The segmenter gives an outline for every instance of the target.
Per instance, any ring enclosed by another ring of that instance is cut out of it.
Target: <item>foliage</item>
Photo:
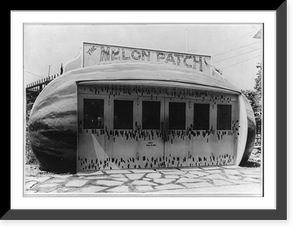
[[[30,113],[33,103],[28,102],[26,105],[26,146],[25,155],[26,161],[25,159],[26,164],[38,164],[38,161],[35,156],[31,148],[31,146],[28,133],[28,122],[30,114]]]
[[[261,99],[261,66],[259,63],[256,67],[258,68],[258,73],[256,74],[257,76],[255,79],[255,84],[254,88]]]
[[[257,76],[255,79],[255,83],[254,90],[242,90],[242,92],[249,101],[253,110],[256,121],[260,121],[261,119],[262,112],[261,99],[262,94],[261,91],[261,65],[259,64],[257,65],[258,71]]]
[[[242,92],[249,101],[254,113],[255,118],[256,120],[260,120],[261,118],[261,105],[257,92],[253,90],[242,90]]]

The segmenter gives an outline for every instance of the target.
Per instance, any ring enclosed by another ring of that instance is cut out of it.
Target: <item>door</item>
[[[164,106],[165,106],[163,98],[152,99],[148,97],[139,97],[137,103],[138,123],[137,121],[138,129],[138,133],[137,152],[136,159],[140,161],[139,163],[139,167],[146,168],[163,167],[165,166],[164,159],[164,113],[165,111]]]
[[[98,96],[96,97],[92,95],[80,95],[78,102],[79,115],[78,116],[78,138],[77,161],[77,170],[96,170],[109,167],[104,163],[109,157],[105,148],[106,148],[107,138],[105,134],[105,130],[107,123],[109,120],[109,114],[107,111],[107,96]]]
[[[192,119],[190,101],[186,99],[180,100],[182,99],[170,98],[165,98],[165,138],[164,142],[165,146],[166,166],[169,167],[175,167],[190,166],[189,162],[192,156],[191,151],[190,129],[192,123]]]
[[[139,160],[139,167],[146,168],[171,167],[190,166],[191,150],[191,144],[188,132],[191,125],[191,111],[189,101],[172,98],[162,98],[152,99],[148,97],[139,97],[137,106],[138,122],[137,121],[139,136],[137,146],[137,152],[136,159]]]
[[[136,157],[137,153],[137,143],[138,143],[136,134],[137,130],[137,107],[136,109],[137,102],[136,98],[128,97],[117,97],[111,100],[112,105],[111,110],[112,110],[110,122],[111,121],[112,136],[113,135],[111,140],[109,140],[109,150],[112,151],[112,156],[111,162],[119,168],[139,168],[139,162]],[[114,169],[114,167],[111,168]]]

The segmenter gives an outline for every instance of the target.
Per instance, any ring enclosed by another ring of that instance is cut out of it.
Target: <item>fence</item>
[[[262,121],[258,120],[256,122],[256,127],[255,142],[255,147],[261,147],[261,136],[262,138],[261,133],[261,122]]]
[[[53,80],[58,77],[59,77],[59,74],[54,74],[54,75],[41,79],[31,83],[26,86],[26,97],[27,103],[34,102],[37,97],[42,90]]]

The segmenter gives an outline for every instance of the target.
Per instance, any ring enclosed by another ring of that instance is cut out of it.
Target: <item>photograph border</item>
[[[34,209],[11,209],[11,185],[10,156],[7,155],[3,161],[7,169],[5,176],[7,183],[3,188],[3,190],[2,209],[0,215],[2,220],[283,220],[287,219],[287,114],[287,22],[287,1],[283,1],[276,9],[276,97],[276,209],[246,209],[242,210],[238,209],[148,209],[99,209],[95,210],[87,209],[71,209],[44,209],[40,210]],[[267,10],[264,8],[259,10]],[[7,122],[11,123],[11,119]],[[273,8],[268,10],[274,10]]]

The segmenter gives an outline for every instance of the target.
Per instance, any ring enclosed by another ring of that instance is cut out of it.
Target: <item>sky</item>
[[[262,28],[262,24],[150,24],[62,24],[24,24],[24,83],[27,84],[48,76],[50,66],[50,75],[59,73],[61,63],[65,64],[76,56],[79,52],[83,42],[89,42],[134,47],[192,53],[208,55],[212,56],[212,65],[221,70],[226,79],[235,86],[241,89],[253,89],[255,83],[254,81],[257,71],[256,65],[262,62],[263,50],[262,39],[256,39],[252,37]]]

